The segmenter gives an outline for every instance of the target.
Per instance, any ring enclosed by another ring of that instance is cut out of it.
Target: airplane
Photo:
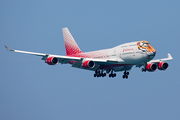
[[[5,46],[8,51],[11,51],[21,53],[29,54],[39,56],[41,56],[44,61],[49,65],[56,65],[57,63],[66,64],[70,64],[73,66],[71,67],[79,68],[81,69],[94,71],[94,77],[105,77],[108,73],[111,78],[117,77],[115,72],[123,71],[124,73],[122,77],[124,79],[128,79],[129,72],[133,66],[138,67],[142,67],[141,71],[143,72],[150,71],[148,72],[153,72],[157,70],[157,69],[162,70],[166,70],[169,66],[169,64],[164,61],[172,60],[172,57],[169,53],[167,58],[155,60],[151,60],[155,57],[156,53],[156,50],[151,46],[149,42],[144,40],[135,42],[131,42],[123,44],[117,46],[112,48],[89,52],[82,52],[75,41],[68,28],[62,28],[63,34],[66,52],[66,56],[58,55],[48,54],[23,51],[10,49],[6,46]]]

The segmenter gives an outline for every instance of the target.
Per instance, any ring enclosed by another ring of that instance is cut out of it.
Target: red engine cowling
[[[88,60],[84,62],[83,62],[82,66],[85,68],[94,68],[95,67],[95,63],[92,61]]]
[[[149,63],[151,64],[147,64],[146,69],[147,71],[152,72],[156,70],[157,69],[157,65],[153,63]]]
[[[58,63],[58,58],[54,57],[51,57],[47,58],[45,62],[50,65],[54,65]]]
[[[161,70],[165,70],[169,67],[168,63],[164,62],[160,62],[158,65],[158,69]]]

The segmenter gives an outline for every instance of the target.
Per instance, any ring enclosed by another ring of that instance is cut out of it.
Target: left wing
[[[51,56],[58,58],[60,63],[63,63],[61,64],[66,63],[67,63],[72,60],[81,61],[81,58],[75,57],[62,56],[58,55],[46,54],[42,53],[38,53],[25,51],[16,50],[10,49],[6,46],[5,46],[8,51],[11,51],[21,53],[29,54],[38,56],[42,56],[42,60],[45,60],[49,57],[53,57]]]
[[[84,61],[89,60],[90,60],[98,64],[112,64],[117,63],[121,63],[125,62],[121,59],[101,59],[89,58],[73,57],[67,56],[55,55],[51,54],[37,53],[33,52],[23,51],[18,50],[10,49],[5,45],[5,48],[9,51],[11,51],[21,53],[29,54],[39,56],[41,56],[43,61],[44,60],[45,60],[50,57],[54,57],[58,58],[58,62],[64,64],[66,64],[70,62],[71,61],[76,61],[76,64],[81,65]]]

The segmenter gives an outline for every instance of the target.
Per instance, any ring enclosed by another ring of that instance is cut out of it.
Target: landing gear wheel
[[[99,69],[95,71],[94,76],[95,77],[102,77],[106,76],[106,73],[103,72],[103,69]]]
[[[128,77],[129,73],[129,72],[127,72],[126,74]]]
[[[125,78],[128,79],[129,72],[124,71],[124,75],[122,76],[123,78],[124,80]]]
[[[113,76],[116,77],[116,73],[115,72]]]
[[[103,77],[103,73],[102,73],[99,75]]]
[[[109,74],[109,77],[112,77],[112,74]]]
[[[142,68],[141,70],[142,72],[146,72],[146,69]]]
[[[104,77],[105,76],[102,72],[101,76]]]
[[[95,77],[98,75],[94,74],[94,78]]]
[[[99,73],[97,73],[97,77],[101,77],[101,74]]]
[[[112,78],[116,77],[116,73],[113,73],[113,69],[110,69],[106,70],[107,74],[103,72],[105,70],[103,69],[99,69],[95,71],[94,77],[105,77],[111,70],[111,74],[110,72],[109,77],[113,77]]]

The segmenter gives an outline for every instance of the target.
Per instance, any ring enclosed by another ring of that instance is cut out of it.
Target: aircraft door
[[[135,50],[134,48],[132,55],[133,54],[134,57],[135,55]]]
[[[122,58],[122,51],[120,51],[120,58]]]

